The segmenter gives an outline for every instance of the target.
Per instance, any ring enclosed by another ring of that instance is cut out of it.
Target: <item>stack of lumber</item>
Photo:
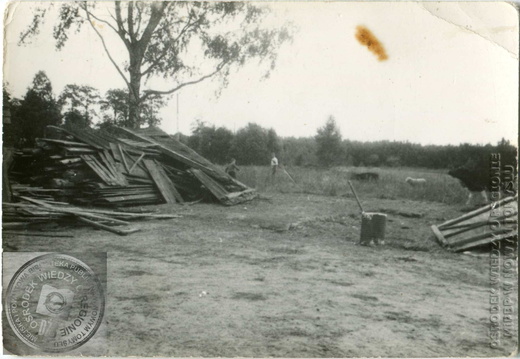
[[[253,199],[257,194],[254,190],[239,182],[183,144],[157,128],[138,130],[114,127],[103,130],[83,129],[67,129],[48,125],[45,138],[37,139],[35,147],[18,150],[14,155],[14,163],[9,172],[14,200],[24,197],[87,206],[99,206],[116,207],[159,204],[164,203],[172,204],[199,201],[217,202],[226,205],[233,205]]]
[[[441,245],[451,251],[458,252],[489,244],[514,237],[517,241],[518,227],[518,196],[505,198],[451,220],[445,222],[439,225],[432,225],[431,228]]]
[[[129,220],[157,219],[164,219],[179,218],[182,216],[169,214],[138,213],[114,211],[94,209],[88,209],[71,206],[66,203],[44,200],[21,196],[19,202],[15,203],[3,203],[3,221],[2,226],[4,230],[23,229],[27,228],[33,224],[44,223],[51,221],[71,221],[84,223],[93,227],[115,233],[121,235],[126,235],[137,232],[141,228],[130,226]]]

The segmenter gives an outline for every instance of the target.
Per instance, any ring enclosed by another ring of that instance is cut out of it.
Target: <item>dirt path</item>
[[[202,204],[179,208],[162,207],[161,211],[176,211],[187,216],[177,220],[142,222],[143,232],[124,237],[86,228],[73,229],[74,238],[36,238],[4,237],[4,243],[21,251],[42,251],[51,247],[61,251],[109,251],[107,311],[110,355],[260,357],[355,357],[506,356],[514,350],[517,342],[503,337],[500,349],[491,349],[489,345],[489,257],[475,257],[445,252],[431,238],[429,226],[460,214],[456,208],[433,203],[390,200],[366,201],[365,208],[376,210],[406,210],[425,214],[422,218],[413,219],[390,215],[387,230],[388,241],[384,247],[372,248],[358,245],[360,217],[353,199],[295,194],[277,195],[269,201],[261,200],[232,208]]]

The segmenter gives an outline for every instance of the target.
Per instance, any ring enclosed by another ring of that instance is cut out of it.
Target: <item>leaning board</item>
[[[454,219],[450,220],[439,225],[433,225],[431,228],[440,243],[448,249],[455,252],[465,250],[514,236],[517,232],[517,225],[518,203],[517,196],[513,197],[508,197]]]

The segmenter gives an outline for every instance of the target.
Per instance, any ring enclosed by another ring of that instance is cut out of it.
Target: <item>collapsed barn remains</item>
[[[110,207],[115,208],[166,203],[179,204],[205,201],[233,205],[254,199],[256,191],[232,178],[221,169],[163,131],[155,127],[133,130],[114,126],[102,130],[84,129],[67,129],[48,125],[44,138],[36,139],[35,147],[15,151],[14,160],[9,172],[13,200],[20,203],[4,204],[4,224],[22,222],[26,219],[61,217],[75,211],[85,213],[84,207]],[[136,218],[132,215],[118,214],[110,224],[123,220],[117,217]],[[93,225],[93,217],[83,216],[81,221]],[[55,209],[62,209],[71,205],[80,206],[60,212]],[[98,224],[105,225],[102,220]]]

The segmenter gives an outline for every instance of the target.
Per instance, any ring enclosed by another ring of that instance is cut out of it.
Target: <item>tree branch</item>
[[[143,34],[138,41],[141,44],[148,44],[156,28],[159,24],[163,16],[165,9],[172,3],[166,2],[168,1],[163,1],[160,5],[160,9],[156,9],[157,3],[151,3],[151,12],[150,19],[146,27],[143,32]]]
[[[111,55],[106,45],[105,41],[103,37],[92,22],[90,15],[88,11],[86,11],[87,19],[93,29],[100,39],[102,43],[104,49],[107,55],[114,66],[125,82],[128,87],[130,85],[124,74],[119,67]]]
[[[130,51],[130,43],[128,40],[125,36],[125,34],[128,34],[127,30],[124,28],[123,23],[121,12],[121,10],[120,1],[116,1],[115,4],[116,17],[116,21],[119,30],[118,33],[120,37],[124,43],[127,49]]]
[[[137,28],[135,32],[138,37],[140,31],[142,19],[142,8],[141,8],[139,3],[136,4],[137,14],[137,19],[136,24],[137,22]]]
[[[117,33],[118,33],[118,31],[112,24],[105,20],[101,19],[88,10],[86,3],[82,3],[84,4],[80,4],[80,5],[83,9],[86,12],[93,18],[97,21],[103,23],[107,25],[113,30]]]
[[[222,70],[222,68],[228,63],[223,60],[217,67],[214,71],[199,78],[199,79],[186,82],[179,85],[169,90],[164,91],[150,90],[145,90],[143,96],[139,99],[142,101],[153,95],[168,95],[173,93],[177,91],[186,86],[196,84],[201,82],[208,78],[213,76]]]
[[[192,17],[191,11],[189,11],[189,17],[187,22],[177,36],[177,37],[173,38],[168,26],[168,30],[167,28],[168,33],[173,40],[172,42],[172,46],[178,42],[181,38],[188,30],[201,22],[201,18],[199,16],[199,19],[191,23]],[[142,76],[145,76],[152,71],[153,71],[154,67],[157,66],[160,61],[166,56],[168,52],[167,49],[164,49],[162,54],[152,62],[148,68],[144,71],[142,72]]]
[[[134,31],[133,16],[133,3],[131,0],[128,4],[127,13],[128,11],[127,20],[128,30],[130,38],[132,43],[135,42],[136,38]]]

